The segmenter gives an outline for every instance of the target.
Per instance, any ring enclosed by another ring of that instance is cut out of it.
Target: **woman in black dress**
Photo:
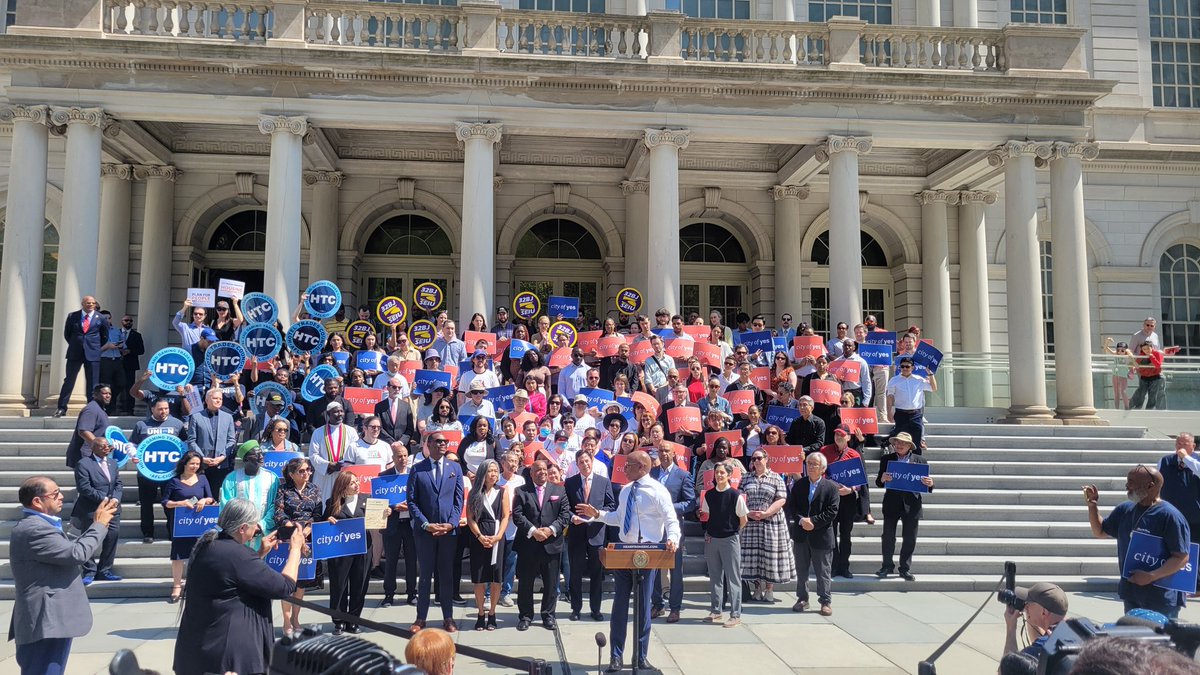
[[[328,559],[328,567],[330,582],[330,608],[360,617],[364,604],[368,581],[368,559],[371,547],[371,538],[367,537],[367,553]],[[339,520],[365,517],[366,495],[359,495],[359,479],[357,475],[343,470],[336,476],[331,498],[327,501],[324,515],[327,522],[335,523]],[[333,635],[339,635],[345,632],[357,634],[362,630],[356,623],[344,623],[335,620]]]
[[[503,564],[505,556],[505,534],[510,518],[511,505],[508,492],[497,485],[501,473],[499,465],[494,459],[486,459],[480,465],[471,488],[467,511],[467,524],[472,536],[468,539],[470,554],[470,568],[478,614],[475,630],[495,630],[497,626],[495,610],[500,594],[500,587],[503,580]],[[490,584],[490,607],[485,613],[485,594]]]
[[[177,538],[173,536],[174,508],[189,508],[198,511],[204,507],[216,503],[207,479],[200,470],[202,455],[195,451],[187,451],[175,466],[175,475],[165,486],[162,504],[167,515],[168,529],[172,543],[170,554],[173,582],[169,602],[173,604],[179,601],[182,590],[182,583],[185,563],[190,557],[196,538]]]
[[[302,529],[306,542],[306,550],[311,548],[311,526],[314,521],[322,520],[324,507],[320,488],[312,481],[314,468],[309,458],[299,457],[288,461],[283,468],[283,480],[277,491],[274,506],[277,527],[294,525]],[[289,637],[300,633],[303,629],[299,620],[300,607],[283,600],[281,604],[282,608],[284,634]],[[305,590],[318,590],[323,588],[323,561],[318,563],[315,579],[298,582],[295,599],[303,599]]]

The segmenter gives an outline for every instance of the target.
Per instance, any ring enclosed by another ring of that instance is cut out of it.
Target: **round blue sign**
[[[278,318],[279,312],[277,303],[268,295],[258,292],[253,292],[245,295],[241,300],[240,304],[243,315],[247,322],[273,324]]]
[[[313,320],[302,320],[292,325],[288,330],[286,337],[286,346],[290,352],[297,355],[314,354],[324,348],[327,338],[327,331],[321,323]]]
[[[247,360],[246,352],[239,343],[231,341],[219,341],[210,345],[205,352],[205,361],[210,371],[223,381],[227,380],[240,374]]]
[[[325,319],[333,317],[342,306],[342,296],[340,290],[335,283],[327,280],[321,280],[313,283],[305,291],[306,297],[304,301],[305,309],[311,317],[318,319]]]
[[[150,373],[150,380],[156,387],[169,392],[190,382],[195,366],[194,360],[189,352],[177,347],[167,347],[156,352],[150,360],[147,367]]]
[[[149,480],[159,482],[170,480],[174,475],[175,466],[183,455],[186,449],[183,442],[175,436],[168,434],[157,434],[146,438],[138,446],[138,472]]]
[[[273,325],[264,323],[255,323],[247,326],[242,330],[239,343],[248,355],[259,361],[266,361],[275,357],[280,351],[283,345],[283,339],[281,334]]]
[[[325,392],[325,379],[340,377],[340,373],[334,367],[327,364],[321,364],[312,370],[305,378],[301,385],[300,394],[303,399],[310,402],[321,398]]]
[[[113,448],[111,455],[116,462],[119,469],[124,468],[130,459],[130,455],[124,451],[124,445],[129,442],[123,431],[119,427],[113,426],[108,426],[105,431],[105,438]]]
[[[280,395],[284,402],[284,407],[279,416],[287,417],[294,399],[292,393],[284,386],[276,382],[264,382],[256,387],[252,392],[250,400],[251,409],[256,417],[260,417],[265,412],[265,404],[267,397],[271,394],[276,393]]]

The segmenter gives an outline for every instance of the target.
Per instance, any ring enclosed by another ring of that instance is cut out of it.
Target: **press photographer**
[[[1064,591],[1055,584],[1043,582],[1032,585],[1027,588],[1015,587],[1010,596],[1001,591],[1001,598],[1007,606],[1005,613],[1006,632],[1003,655],[1019,652],[1037,659],[1045,652],[1044,644],[1051,633],[1066,616],[1068,609],[1068,600]],[[1026,639],[1030,644],[1021,650],[1018,644],[1018,619],[1024,614]]]

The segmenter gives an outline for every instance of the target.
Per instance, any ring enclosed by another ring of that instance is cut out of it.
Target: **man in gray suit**
[[[225,478],[233,470],[233,458],[236,445],[236,427],[232,415],[222,410],[223,394],[219,388],[213,388],[208,391],[205,397],[205,409],[190,414],[187,425],[188,448],[202,454],[202,468],[209,483],[214,491],[220,490]]]
[[[35,476],[24,480],[17,493],[24,513],[11,532],[10,559],[15,588],[15,601],[9,629],[9,639],[16,641],[16,658],[23,675],[64,672],[73,638],[87,635],[92,625],[90,606],[81,578],[81,565],[95,554],[118,507],[118,500],[108,499],[98,504],[91,524],[77,540],[71,541],[64,532],[59,514],[63,505],[63,494],[53,480],[44,476]]]
[[[83,585],[89,585],[93,580],[108,581],[122,581],[112,570],[116,552],[120,519],[120,504],[123,491],[123,485],[116,462],[110,457],[112,447],[105,438],[97,438],[93,444],[93,455],[82,459],[75,467],[76,497],[70,517],[71,525],[82,532],[89,529],[94,519],[94,514],[102,503],[115,498],[118,507],[114,525],[105,532],[100,551],[98,565],[92,558],[86,561],[83,568]]]

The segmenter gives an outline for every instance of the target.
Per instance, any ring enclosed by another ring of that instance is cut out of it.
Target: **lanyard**
[[[333,437],[333,430],[329,427],[332,425],[326,425],[325,437],[326,439],[326,449],[332,463],[340,463],[343,452],[344,433],[341,425],[338,425],[337,432],[337,443],[335,447]]]

